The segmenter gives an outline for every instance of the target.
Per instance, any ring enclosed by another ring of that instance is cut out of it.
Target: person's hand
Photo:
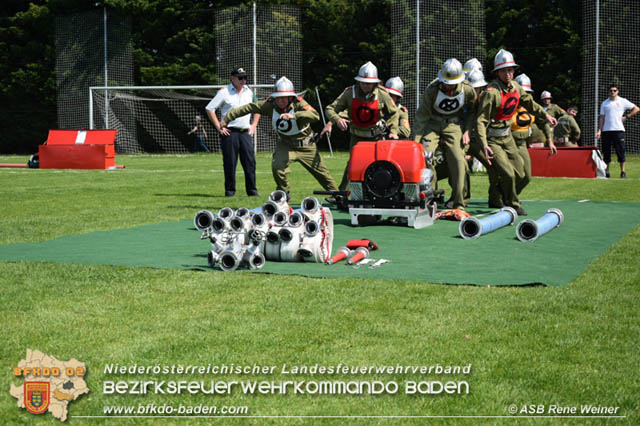
[[[280,115],[280,118],[284,120],[291,120],[295,118],[296,117],[292,114],[288,113],[285,113]]]
[[[491,159],[493,159],[493,152],[491,148],[487,145],[484,145],[483,148],[484,153],[487,160],[488,165],[492,165]]]
[[[625,115],[624,114],[621,118],[622,123],[623,122],[626,121],[628,117]]]
[[[326,133],[330,136],[332,131],[333,123],[329,121],[326,124],[322,130],[320,134],[320,138]]]
[[[340,130],[345,131],[348,129],[349,121],[349,120],[343,118],[339,118],[337,122],[338,127]]]
[[[227,124],[225,120],[224,119],[220,121],[220,129],[218,130],[221,135],[224,136],[229,136],[230,134],[230,132],[228,128],[227,129]]]
[[[469,132],[467,131],[465,131],[462,136],[462,142],[464,145],[468,145],[470,143],[470,139]]]
[[[551,152],[552,156],[553,155],[557,154],[557,149],[554,143],[552,138],[550,138],[548,142],[549,148]]]
[[[598,130],[595,135],[596,140],[597,139],[600,139],[601,135],[601,130]]]
[[[546,118],[549,123],[550,123],[552,127],[555,127],[557,125],[557,121],[554,117],[549,114],[546,114]]]
[[[249,136],[253,137],[255,133],[257,125],[258,124],[252,124],[248,131]]]
[[[389,135],[389,139],[399,140],[399,136],[398,135],[394,133],[390,133]]]

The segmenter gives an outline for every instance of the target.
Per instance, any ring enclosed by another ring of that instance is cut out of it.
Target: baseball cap
[[[239,68],[235,68],[231,73],[232,76],[242,77],[247,76],[247,74],[243,67],[237,67]]]

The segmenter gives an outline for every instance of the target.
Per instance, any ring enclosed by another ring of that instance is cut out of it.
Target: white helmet
[[[475,69],[475,70],[470,71],[467,77],[468,80],[471,85],[475,88],[487,86],[487,82],[485,81],[483,72],[479,69]]]
[[[541,100],[549,98],[550,100],[552,97],[552,96],[550,92],[546,90],[541,93],[541,97],[540,98]]]
[[[472,71],[477,69],[481,71],[482,71],[482,66],[479,60],[475,58],[472,58],[465,62],[465,63],[463,67],[463,72],[464,70],[466,77]]]
[[[388,93],[402,97],[404,89],[404,84],[400,78],[401,77],[393,77],[389,79],[385,84],[385,88]]]
[[[462,64],[458,60],[454,58],[450,58],[445,61],[441,69],[438,73],[438,80],[446,84],[456,84],[464,81],[465,77],[462,68]]]
[[[492,72],[494,72],[500,69],[512,67],[516,68],[520,67],[515,62],[513,55],[510,52],[500,48],[500,51],[496,55],[494,59],[494,68]]]
[[[358,74],[355,78],[355,80],[366,83],[377,83],[381,81],[378,78],[378,74],[377,67],[369,61],[360,68]]]
[[[515,78],[516,82],[522,86],[525,91],[529,92],[533,92],[530,78],[525,74],[524,73],[519,75]]]
[[[293,84],[287,77],[283,76],[274,84],[273,92],[271,95],[272,98],[281,97],[296,96]]]

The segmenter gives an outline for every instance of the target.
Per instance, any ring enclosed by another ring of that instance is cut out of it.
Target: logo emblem
[[[292,129],[293,125],[293,123],[289,120],[285,120],[280,118],[276,120],[276,124],[277,130],[283,133],[287,133],[288,132]]]
[[[531,124],[533,120],[532,119],[531,115],[526,111],[521,111],[517,113],[516,118],[516,122],[518,126],[523,127]]]
[[[451,98],[449,99],[444,99],[440,102],[439,107],[442,111],[446,111],[449,112],[454,111],[458,109],[460,104],[457,98]]]
[[[511,117],[519,103],[519,99],[515,97],[511,97],[505,102],[503,111],[504,115]]]
[[[50,401],[50,382],[36,382],[26,381],[24,384],[24,394],[25,396],[24,401],[25,407],[31,414],[41,414],[47,411]]]
[[[361,105],[356,110],[356,115],[358,119],[361,123],[365,124],[369,123],[373,121],[375,116],[375,113],[373,109],[367,106]]]

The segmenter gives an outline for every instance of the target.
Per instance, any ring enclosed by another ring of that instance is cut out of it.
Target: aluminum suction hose
[[[210,227],[214,219],[214,214],[208,210],[204,209],[196,213],[194,217],[194,226],[197,230],[201,231],[206,229]]]
[[[465,239],[474,239],[508,225],[512,225],[515,221],[517,217],[516,211],[510,207],[503,207],[501,210],[487,217],[480,219],[480,220],[475,217],[469,217],[460,222],[459,229],[460,236]]]
[[[560,226],[564,221],[563,213],[558,209],[552,208],[546,211],[548,212],[543,216],[535,221],[527,219],[519,223],[516,229],[516,235],[519,240],[523,242],[533,242],[541,236],[549,232],[553,229]]]

